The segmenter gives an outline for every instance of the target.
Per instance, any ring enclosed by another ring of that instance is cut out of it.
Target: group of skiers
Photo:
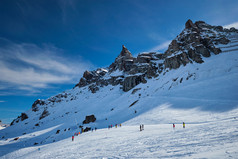
[[[72,141],[74,141],[74,136],[76,136],[80,135],[80,132],[76,133],[72,136]],[[144,124],[140,125],[140,131],[143,131],[144,129]],[[121,127],[123,125],[119,124],[115,124],[115,128],[119,127],[117,126]],[[109,125],[108,128],[109,129],[113,127],[113,125]],[[81,127],[81,133],[85,132],[84,131],[83,127],[82,129]],[[96,132],[97,128],[95,126],[95,129],[91,129],[92,131],[95,130]],[[183,121],[183,128],[185,128],[185,124]],[[175,130],[175,125],[173,122],[173,127]]]
[[[85,132],[84,128],[82,126],[81,128],[81,132],[75,132],[73,136],[72,137],[72,141],[74,141],[74,137],[79,135],[83,133],[84,132]],[[96,126],[95,128],[96,129],[91,129],[92,133],[93,131],[94,130],[96,131],[97,130]]]
[[[119,127],[117,126],[121,127],[123,125],[121,124],[115,124],[115,128]],[[109,129],[113,127],[113,125],[109,125],[108,128]]]
[[[183,121],[183,128],[185,128],[185,123]],[[173,122],[173,127],[175,130],[175,124]]]

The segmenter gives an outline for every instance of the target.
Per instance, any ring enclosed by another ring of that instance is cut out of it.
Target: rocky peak
[[[135,58],[134,58],[129,50],[123,45],[122,46],[122,50],[117,58],[115,59],[114,63],[111,64],[109,68],[110,70],[110,72],[112,72],[118,69],[120,70],[118,71],[125,71],[125,72],[130,70],[130,66],[134,63]]]
[[[130,51],[123,45],[122,46],[122,50],[119,56],[118,57],[132,58],[133,58],[133,57]]]
[[[185,24],[185,28],[188,29],[193,28],[197,28],[197,26],[189,19]]]
[[[221,49],[216,46],[220,44],[226,45],[231,41],[228,39],[228,35],[233,31],[230,29],[225,29],[221,26],[214,26],[207,24],[206,23],[202,21],[198,21],[194,23],[189,19],[185,24],[185,28],[170,44],[168,48],[165,53],[165,68],[175,69],[179,67],[181,64],[185,65],[188,63],[196,62],[199,63],[203,63],[202,57],[210,57],[212,53],[213,54],[217,54],[221,53]]]

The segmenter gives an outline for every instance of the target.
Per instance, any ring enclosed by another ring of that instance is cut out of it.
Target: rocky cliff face
[[[233,28],[234,29],[225,29],[224,30],[222,26],[213,26],[209,25],[202,21],[198,21],[194,23],[190,20],[188,20],[185,25],[185,29],[173,40],[169,46],[167,51],[165,53],[165,68],[174,69],[178,68],[181,65],[185,65],[188,63],[196,62],[199,63],[203,63],[202,57],[210,57],[212,53],[217,54],[221,53],[221,49],[217,46],[220,44],[226,44],[230,43],[229,36],[232,32],[237,32],[237,30]]]
[[[130,51],[123,45],[121,53],[109,67],[105,69],[99,69],[95,71],[86,71],[80,81],[75,87],[82,87],[87,86],[94,94],[101,87],[109,85],[122,85],[123,91],[128,91],[140,83],[146,83],[148,79],[159,76],[162,71],[168,69],[178,69],[181,65],[185,66],[186,64],[195,62],[198,63],[203,63],[203,57],[209,57],[213,54],[217,54],[221,53],[221,49],[219,47],[220,44],[226,45],[230,42],[229,37],[232,33],[238,33],[238,31],[234,28],[229,29],[225,29],[221,26],[213,26],[209,25],[202,21],[198,21],[194,23],[190,20],[188,20],[185,25],[185,29],[171,42],[167,50],[163,54],[155,52],[141,53],[137,57],[133,57]],[[114,73],[117,72],[118,74]]]

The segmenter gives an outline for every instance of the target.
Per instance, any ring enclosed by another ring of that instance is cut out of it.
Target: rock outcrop
[[[198,63],[202,63],[204,62],[202,58],[203,57],[210,57],[212,53],[217,54],[221,53],[221,50],[215,45],[222,44],[228,44],[230,41],[227,37],[226,35],[233,31],[227,29],[223,29],[223,27],[219,26],[213,26],[209,25],[202,21],[198,21],[194,23],[190,20],[188,20],[185,25],[185,28],[180,35],[175,38],[171,43],[168,48],[165,52],[165,68],[174,69],[178,68],[181,65],[185,65],[188,63],[196,62]]]
[[[118,69],[120,71],[128,71],[130,70],[132,65],[133,65],[135,59],[132,55],[130,51],[123,45],[122,48],[122,50],[118,57],[115,59],[114,63],[112,63],[109,67],[110,72],[112,72]]]
[[[44,109],[44,110],[40,116],[39,119],[40,120],[46,117],[50,114],[47,109]]]
[[[45,103],[45,102],[39,99],[37,99],[32,105],[32,111],[36,112],[37,111],[39,110],[39,106],[46,104]]]
[[[13,124],[20,122],[18,121],[23,121],[27,119],[28,119],[28,115],[25,113],[21,113],[21,115],[19,116],[10,123],[10,126],[15,125]]]
[[[88,115],[90,116],[86,116],[84,122],[83,120],[83,124],[87,124],[91,122],[95,122],[96,120],[95,116],[93,115]]]

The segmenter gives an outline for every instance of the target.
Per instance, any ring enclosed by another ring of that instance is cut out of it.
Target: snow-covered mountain
[[[122,51],[112,64],[106,68],[102,68],[92,71],[86,71],[78,83],[74,88],[47,99],[39,99],[34,102],[31,109],[23,113],[11,123],[11,126],[0,131],[0,143],[1,151],[0,156],[19,149],[35,145],[42,146],[54,142],[60,143],[82,129],[83,128],[87,130],[96,128],[101,129],[106,128],[110,125],[120,124],[127,125],[129,131],[132,131],[133,126],[143,124],[150,125],[180,123],[184,121],[189,124],[202,124],[215,123],[219,120],[232,119],[238,116],[238,38],[238,32],[235,28],[225,29],[220,26],[212,26],[200,21],[194,23],[189,19],[185,25],[185,29],[172,41],[167,50],[163,53],[152,52],[144,53],[140,53],[137,57],[133,57],[130,51],[124,46],[122,46]],[[238,129],[232,129],[233,137],[237,136]],[[202,132],[209,131],[208,129],[194,129]],[[235,145],[237,145],[238,141],[234,139]],[[236,121],[233,125],[238,126]],[[224,129],[226,127],[221,124]]]

